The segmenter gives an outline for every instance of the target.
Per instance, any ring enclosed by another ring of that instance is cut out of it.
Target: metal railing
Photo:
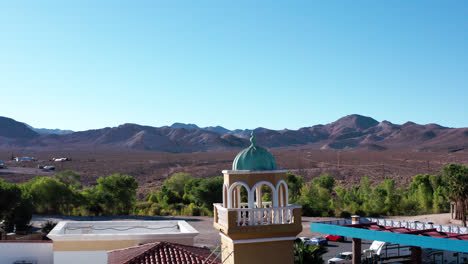
[[[378,225],[394,227],[399,227],[418,230],[431,229],[435,228],[437,231],[441,232],[461,234],[468,234],[468,228],[466,227],[447,225],[439,225],[427,223],[423,223],[414,221],[400,221],[387,219],[371,218],[366,218],[367,221],[372,222],[377,222]]]
[[[435,229],[440,232],[452,233],[459,234],[468,234],[468,228],[466,227],[447,225],[441,225],[426,223],[415,221],[400,221],[388,219],[375,218],[361,217],[360,219],[360,223],[371,223],[375,222],[378,225],[390,227],[398,227],[410,229],[420,230],[431,229]],[[334,225],[347,225],[352,224],[351,219],[339,219],[341,220],[321,221],[319,223]]]
[[[320,223],[332,225],[347,225],[352,224],[352,223],[351,219],[338,219],[340,220],[335,220],[323,221],[317,222]]]

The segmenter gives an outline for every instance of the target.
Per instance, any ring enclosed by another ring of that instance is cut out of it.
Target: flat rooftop
[[[146,239],[150,238],[155,239],[193,237],[200,233],[185,221],[60,221],[57,225],[47,236],[54,241],[73,240],[119,240]]]

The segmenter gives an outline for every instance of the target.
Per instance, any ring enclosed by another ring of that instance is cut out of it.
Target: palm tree
[[[301,239],[296,239],[294,243],[295,260],[294,263],[297,264],[320,264],[324,263],[322,256],[328,251],[325,247],[318,245],[307,245],[300,240]]]
[[[53,222],[49,220],[48,221],[44,223],[41,227],[42,237],[43,235],[43,240],[50,240],[47,236],[47,234],[58,224],[54,222]]]
[[[467,227],[467,220],[466,213],[468,202],[468,167],[458,164],[449,164],[443,168],[443,175],[447,183],[448,187],[448,193],[451,199],[456,202],[457,214],[461,213],[462,226]]]

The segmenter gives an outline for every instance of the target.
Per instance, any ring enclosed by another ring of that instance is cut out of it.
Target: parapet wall
[[[36,264],[53,264],[53,245],[52,241],[0,241],[0,264],[11,264],[17,261],[30,261]]]

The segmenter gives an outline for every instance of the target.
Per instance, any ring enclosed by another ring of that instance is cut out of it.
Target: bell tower
[[[219,231],[221,238],[222,262],[232,264],[290,264],[294,263],[294,254],[293,243],[297,235],[302,231],[301,216],[301,206],[288,204],[288,186],[286,180],[286,170],[278,170],[273,156],[265,149],[256,145],[255,135],[252,131],[251,145],[239,153],[234,160],[232,170],[224,170],[223,204],[214,204],[214,227]]]

